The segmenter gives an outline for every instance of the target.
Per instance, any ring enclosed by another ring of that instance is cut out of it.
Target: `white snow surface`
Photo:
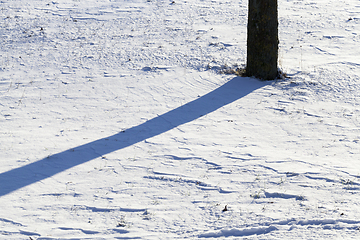
[[[267,81],[221,74],[221,68],[244,66],[246,57],[247,0],[47,0],[0,0],[0,239],[272,239],[360,239],[360,0],[278,0],[280,50],[279,65],[289,78]]]

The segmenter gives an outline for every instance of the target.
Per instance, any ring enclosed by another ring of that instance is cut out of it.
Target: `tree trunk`
[[[249,0],[248,14],[247,43],[247,57],[246,76],[253,76],[265,80],[272,80],[278,77],[278,68],[277,64],[278,58],[278,21],[277,0]]]

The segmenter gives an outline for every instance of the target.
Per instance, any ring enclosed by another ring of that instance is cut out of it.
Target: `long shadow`
[[[0,174],[0,197],[36,182],[43,180],[68,169],[94,159],[100,156],[119,150],[168,131],[183,124],[190,122],[198,118],[214,111],[245,96],[255,90],[268,84],[255,79],[235,77],[227,83],[203,96],[197,99],[159,116],[117,134],[104,138],[52,155],[48,157],[32,163]]]

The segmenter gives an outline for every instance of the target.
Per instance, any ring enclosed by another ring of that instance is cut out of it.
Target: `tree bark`
[[[253,76],[265,80],[272,80],[278,77],[278,46],[279,42],[278,37],[278,21],[277,0],[249,0],[247,36],[247,55],[246,76]]]

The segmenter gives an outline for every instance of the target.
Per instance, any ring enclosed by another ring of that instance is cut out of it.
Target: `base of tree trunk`
[[[247,54],[246,75],[251,77],[253,76],[260,79],[267,80],[273,80],[279,76],[277,63],[278,59],[278,46],[279,42],[278,37],[278,23],[277,0],[249,0],[248,24],[247,47]]]

